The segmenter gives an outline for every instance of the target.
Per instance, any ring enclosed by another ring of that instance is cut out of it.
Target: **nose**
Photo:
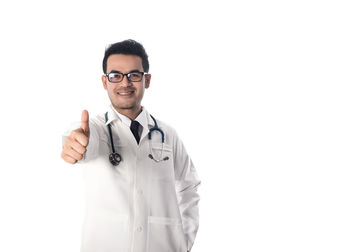
[[[129,80],[125,74],[124,77],[122,81],[120,82],[120,86],[127,87],[132,85],[132,82],[130,81]]]

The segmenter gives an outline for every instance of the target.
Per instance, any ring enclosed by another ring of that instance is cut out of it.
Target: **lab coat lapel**
[[[110,107],[108,109],[108,120],[106,124],[105,122],[106,127],[108,124],[111,124],[113,130],[114,126],[117,133],[117,134],[112,133],[115,135],[123,136],[124,141],[128,141],[131,145],[136,146],[137,146],[137,141],[136,143],[135,138],[132,133],[129,127],[123,123],[116,113],[115,112],[111,104]],[[115,144],[117,145],[117,140]],[[114,138],[117,136],[113,136]]]
[[[110,105],[108,109],[108,120],[105,124],[106,126],[113,121],[116,120],[120,121],[120,119],[114,111],[112,107],[112,105]]]
[[[148,142],[148,137],[149,129],[153,127],[155,125],[153,120],[147,110],[145,110],[147,118],[148,127],[147,128],[143,128],[142,133],[140,140],[140,142],[143,141],[143,137],[144,139],[145,137]]]

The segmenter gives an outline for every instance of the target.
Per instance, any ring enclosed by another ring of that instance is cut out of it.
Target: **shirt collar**
[[[112,104],[110,104],[108,111],[108,121],[104,124],[106,125],[110,124],[112,121],[117,120],[118,120],[122,122],[129,127],[130,127],[131,121],[129,118],[121,114],[114,108]],[[137,121],[142,125],[144,129],[148,129],[147,125],[154,126],[154,122],[147,110],[146,111],[145,107],[142,107],[142,111],[141,112],[135,119]]]

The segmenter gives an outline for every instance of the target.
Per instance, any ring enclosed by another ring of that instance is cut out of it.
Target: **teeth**
[[[131,92],[123,93],[125,92],[120,92],[119,94],[123,95],[127,95],[132,93],[132,90]]]

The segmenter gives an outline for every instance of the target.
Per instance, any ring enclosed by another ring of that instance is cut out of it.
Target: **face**
[[[102,76],[102,81],[104,87],[107,91],[112,104],[117,111],[122,112],[126,110],[133,111],[133,112],[141,110],[141,101],[143,97],[145,88],[149,88],[151,76],[150,74],[148,75],[144,75],[141,81],[137,82],[129,82],[125,75],[123,79],[120,83],[115,83],[109,82],[107,76]],[[109,72],[116,71],[125,74],[134,71],[144,72],[142,65],[142,59],[138,56],[132,55],[114,54],[109,56],[107,60],[107,64],[106,73],[111,73]]]

